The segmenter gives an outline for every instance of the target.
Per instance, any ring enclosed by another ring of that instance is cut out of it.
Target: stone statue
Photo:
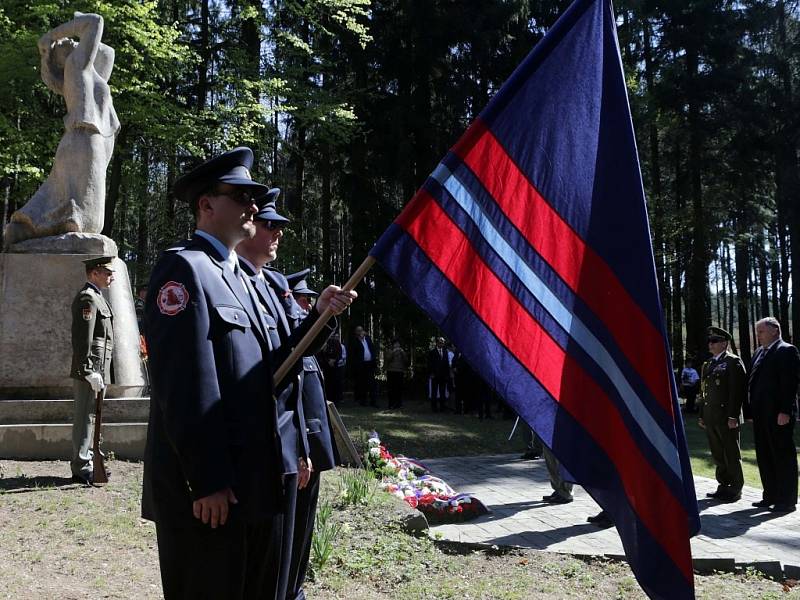
[[[72,20],[54,28],[40,38],[38,46],[41,57],[41,78],[50,90],[64,97],[67,110],[64,120],[65,132],[57,148],[52,170],[47,179],[27,203],[13,214],[5,231],[5,244],[9,246],[23,240],[73,232],[97,234],[103,229],[106,173],[120,125],[112,101],[108,80],[112,72],[115,54],[112,48],[102,43],[103,19],[100,15],[75,12]]]

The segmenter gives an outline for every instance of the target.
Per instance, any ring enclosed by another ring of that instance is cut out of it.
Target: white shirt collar
[[[717,360],[722,356],[726,354],[727,350],[723,350],[723,351],[713,357],[713,360]]]

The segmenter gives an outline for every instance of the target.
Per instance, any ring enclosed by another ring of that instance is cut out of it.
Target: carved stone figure
[[[26,239],[57,235],[70,232],[99,233],[103,229],[106,172],[120,125],[113,105],[108,81],[114,65],[114,50],[101,42],[103,31],[103,19],[100,15],[75,12],[72,20],[54,28],[40,38],[38,45],[41,57],[41,76],[48,88],[65,98],[67,114],[64,118],[65,132],[57,148],[52,170],[47,179],[27,203],[13,214],[5,232],[5,242],[7,246]]]

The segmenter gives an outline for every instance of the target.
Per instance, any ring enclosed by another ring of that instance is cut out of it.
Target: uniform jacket
[[[752,370],[749,381],[749,404],[753,415],[775,416],[779,413],[790,414],[792,421],[797,417],[797,396],[800,383],[800,355],[796,347],[780,339]],[[758,357],[757,352],[753,359],[754,364]]]
[[[261,306],[266,312],[275,339],[274,343],[276,358],[274,365],[275,370],[285,360],[318,316],[315,311],[295,327],[289,321],[284,308],[288,291],[288,284],[282,276],[277,280],[281,282],[273,286],[273,280],[277,279],[276,270],[262,269],[263,278],[258,277],[248,263],[241,261],[242,268],[250,277]],[[290,412],[294,417],[294,423],[301,436],[299,441],[302,445],[301,454],[312,459],[312,463],[316,466],[309,431],[309,424],[305,413],[306,403],[302,400],[303,390],[302,382],[304,358],[282,383],[277,395],[282,430]],[[333,324],[329,322],[304,353],[308,357],[323,346],[335,327],[335,320]],[[284,442],[284,462],[293,460],[294,469],[287,472],[296,472],[297,449],[293,450]]]
[[[321,350],[330,335],[336,328],[334,321],[329,330],[312,344],[302,362],[302,370],[299,388],[305,420],[310,455],[314,469],[318,472],[332,469],[340,462],[328,416],[327,403],[324,391],[324,377],[319,364],[313,354]],[[273,292],[280,298],[283,316],[279,320],[286,323],[288,327],[285,334],[289,340],[294,340],[308,318],[289,292],[289,286],[282,274],[272,269],[264,269],[265,278]]]
[[[730,351],[726,351],[717,361],[713,358],[703,364],[701,382],[702,390],[700,408],[702,418],[709,423],[726,423],[728,418],[733,418],[742,423],[742,406],[745,401],[747,380],[745,369],[741,359]]]
[[[268,325],[257,310],[253,289],[236,276],[208,241],[199,236],[164,253],[152,272],[145,312],[152,387],[143,487],[143,517],[158,521],[167,521],[174,526],[197,526],[192,513],[192,501],[230,486],[239,502],[231,507],[231,517],[253,522],[263,520],[280,511],[283,500],[281,435],[278,428],[278,409],[272,393],[273,358]],[[290,428],[286,435],[298,435]]]
[[[102,373],[105,383],[111,383],[111,362],[114,339],[113,334],[113,313],[108,303],[96,287],[87,282],[74,299],[71,306],[72,320],[71,336],[73,353],[70,376],[75,379],[84,380],[86,376],[93,372]]]

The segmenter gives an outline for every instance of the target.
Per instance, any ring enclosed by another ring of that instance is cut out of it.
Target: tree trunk
[[[322,258],[322,270],[325,281],[333,281],[333,276],[331,249],[332,219],[331,166],[331,159],[330,146],[328,142],[323,142],[321,149],[321,162],[320,166],[321,184]]]
[[[692,223],[692,247],[690,261],[687,272],[688,303],[687,308],[687,348],[690,353],[697,355],[704,355],[706,348],[706,329],[709,324],[707,317],[708,309],[706,302],[708,279],[709,252],[707,237],[707,226],[702,197],[701,162],[702,157],[699,101],[695,93],[690,93],[688,100],[688,113],[689,145],[688,160]],[[697,80],[698,58],[696,49],[689,46],[686,50],[687,72],[691,90]]]
[[[126,141],[127,128],[123,125],[120,130],[115,143],[115,150],[113,154],[104,210],[104,224],[101,234],[113,239],[115,214],[120,195],[120,190],[122,179],[122,171],[123,155],[126,151],[125,145]]]
[[[143,145],[140,152],[140,181],[141,189],[138,201],[137,219],[138,223],[137,232],[135,280],[137,285],[146,279],[150,264],[148,248],[148,240],[150,193],[150,183],[149,179],[150,167],[150,149]]]
[[[741,216],[738,216],[735,223],[737,233],[735,245],[736,291],[736,300],[739,335],[739,346],[740,355],[745,365],[749,365],[751,356],[750,349],[750,334],[748,308],[749,308],[748,275],[750,268],[750,259],[748,245],[745,234],[748,225]]]

